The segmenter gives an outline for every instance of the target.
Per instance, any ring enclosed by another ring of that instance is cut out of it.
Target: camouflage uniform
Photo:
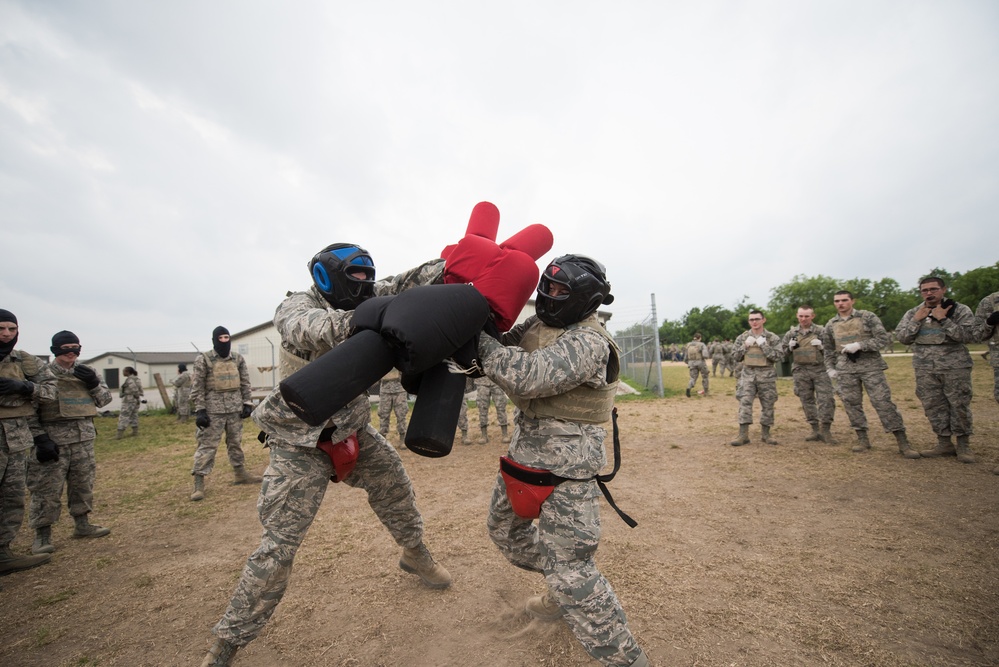
[[[792,373],[795,395],[799,397],[807,423],[815,427],[820,424],[828,425],[833,422],[835,410],[834,388],[824,366],[824,354],[821,347],[812,345],[813,340],[822,340],[825,328],[814,323],[806,330],[796,324],[782,337],[781,346],[785,353],[785,358],[789,353],[792,358]],[[793,349],[788,346],[793,338],[797,343]]]
[[[837,376],[838,392],[848,416],[852,428],[859,431],[867,431],[868,423],[863,408],[863,397],[862,390],[866,390],[886,432],[904,431],[903,419],[892,399],[890,389],[884,374],[887,364],[882,358],[879,350],[884,349],[888,334],[879,318],[872,312],[854,309],[848,317],[836,315],[824,326],[823,341],[824,364],[827,370],[836,370]],[[860,342],[861,350],[854,361],[841,351],[844,345],[850,342]]]
[[[774,422],[774,408],[778,398],[774,363],[783,360],[781,338],[764,328],[762,335],[768,344],[762,347],[754,345],[749,351],[745,346],[746,338],[757,337],[750,330],[740,334],[734,342],[733,359],[742,364],[743,368],[737,383],[736,396],[739,401],[738,421],[740,425],[752,424],[753,400],[758,397],[761,405],[760,425],[770,427]]]
[[[478,411],[480,428],[487,428],[489,417],[489,407],[491,401],[495,406],[497,422],[504,430],[508,424],[507,405],[508,399],[504,391],[495,384],[487,377],[483,377],[475,379],[476,392],[476,406]]]
[[[73,369],[65,370],[55,360],[46,367],[58,383],[53,397],[41,397],[38,403],[40,425],[58,446],[59,460],[40,464],[33,453],[27,457],[26,474],[27,487],[31,494],[30,511],[30,526],[36,529],[54,524],[60,516],[62,490],[66,486],[68,511],[73,518],[86,517],[92,510],[96,465],[94,450],[94,441],[97,435],[92,416],[63,416],[71,402],[71,392],[77,394],[72,407],[80,408],[82,399],[84,410],[96,414],[96,409],[106,405],[112,401],[112,394],[103,380],[93,390],[87,390],[82,382],[74,376]]]
[[[739,373],[736,373],[736,366],[733,355],[734,345],[731,340],[727,340],[722,344],[725,362],[729,372],[730,377],[735,376],[737,377],[741,372],[741,365],[740,363]]]
[[[25,499],[25,476],[26,454],[33,446],[33,437],[44,432],[39,423],[32,401],[53,400],[56,392],[55,379],[45,363],[23,351],[13,349],[0,363],[0,377],[31,381],[34,385],[32,396],[16,395],[0,395],[0,549],[7,548],[16,536],[23,522]]]
[[[939,436],[963,436],[972,434],[972,416],[970,407],[972,396],[971,373],[973,363],[965,343],[975,340],[974,316],[967,305],[957,303],[951,315],[938,322],[930,316],[921,321],[913,318],[922,305],[909,310],[898,324],[895,333],[901,344],[913,345],[913,366],[916,383],[916,393],[935,434]]]
[[[222,359],[214,349],[198,356],[194,364],[191,395],[195,411],[206,410],[210,419],[209,427],[196,429],[197,446],[191,475],[208,476],[212,471],[222,432],[225,432],[228,457],[233,469],[242,469],[245,459],[241,444],[243,421],[241,414],[243,404],[252,404],[251,389],[247,365],[242,356],[232,351],[226,359]],[[239,387],[220,391],[213,388],[216,377],[215,368],[218,363],[233,361],[238,369]]]
[[[121,408],[117,427],[120,432],[130,426],[138,428],[138,413],[140,406],[140,401],[144,395],[141,383],[137,376],[129,375],[124,381],[120,388],[120,396],[122,399]]]
[[[600,491],[592,479],[606,463],[604,447],[605,430],[602,425],[544,417],[531,419],[520,409],[515,411],[515,429],[508,455],[522,465],[543,469],[577,481],[561,482],[544,502],[537,522],[520,518],[513,511],[501,476],[497,477],[491,501],[487,525],[491,539],[510,562],[522,568],[543,572],[551,595],[565,613],[563,617],[588,654],[605,665],[630,665],[643,654],[627,625],[627,618],[609,582],[598,570],[594,557],[600,539],[599,504]],[[530,354],[519,347],[505,347],[489,336],[481,336],[478,348],[485,373],[516,401],[563,394],[581,385],[599,389],[615,385],[607,381],[612,344],[593,329],[578,324],[568,327],[556,341]],[[503,336],[504,343],[517,344],[531,327],[541,325],[533,317]],[[595,315],[584,321],[598,325]]]
[[[709,354],[707,346],[699,340],[695,340],[688,344],[685,349],[685,356],[689,371],[689,381],[687,387],[687,395],[690,396],[690,391],[695,385],[699,374],[702,379],[702,386],[705,393],[707,393],[709,388],[709,377],[707,365],[705,361]]]
[[[380,381],[378,414],[379,420],[379,431],[383,437],[387,437],[390,423],[390,414],[395,413],[397,430],[401,442],[405,438],[407,424],[406,420],[408,412],[408,396],[400,381],[400,372],[394,368],[387,376]]]
[[[176,377],[172,382],[175,388],[174,397],[174,404],[176,408],[178,417],[183,418],[189,417],[190,413],[191,385],[191,374],[185,370]]]
[[[347,485],[365,490],[371,508],[399,546],[410,548],[422,544],[423,524],[410,480],[396,450],[370,425],[370,405],[366,394],[358,397],[331,417],[327,425],[312,427],[300,420],[288,407],[276,386],[253,413],[252,419],[266,433],[271,462],[265,472],[257,504],[258,513],[264,529],[259,547],[250,555],[226,611],[213,630],[217,637],[242,647],[254,639],[268,621],[286,591],[295,556],[321,504],[334,471],[329,455],[316,447],[323,429],[331,427],[345,438],[355,432],[359,442],[359,455],[354,469],[344,481]],[[353,312],[333,309],[314,286],[305,292],[290,293],[278,308],[273,321],[282,337],[281,377],[285,377],[347,339],[351,333]],[[438,260],[375,284],[376,296],[395,294],[409,287],[440,282],[444,261]]]
[[[712,375],[716,377],[720,365],[723,378],[727,367],[725,356],[724,346],[722,342],[715,340],[709,348],[709,352],[712,363]]]
[[[994,398],[999,403],[999,325],[989,325],[986,320],[992,314],[999,311],[999,292],[995,292],[981,300],[975,312],[974,331],[975,339],[980,341],[987,342],[989,347],[989,362],[993,369],[994,375]]]

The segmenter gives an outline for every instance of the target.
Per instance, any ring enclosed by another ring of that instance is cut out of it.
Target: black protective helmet
[[[606,278],[604,266],[592,258],[581,255],[564,255],[555,259],[545,268],[539,283],[536,300],[536,312],[540,320],[549,326],[562,327],[581,321],[596,311],[600,305],[612,303],[614,298],[610,293],[611,286]],[[549,296],[551,282],[568,287],[568,293],[560,296]]]
[[[372,260],[367,251],[356,245],[344,243],[330,245],[315,255],[309,263],[309,270],[316,287],[327,301],[335,308],[343,310],[352,310],[374,294],[375,268]],[[348,270],[352,272],[362,271],[365,276],[362,280],[349,274]]]

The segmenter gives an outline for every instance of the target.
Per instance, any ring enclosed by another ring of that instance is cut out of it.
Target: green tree
[[[797,323],[797,309],[803,305],[811,305],[815,311],[815,322],[824,323],[834,316],[836,312],[833,303],[833,295],[844,283],[832,277],[820,275],[811,278],[799,273],[790,281],[772,289],[769,303],[765,313],[768,320],[766,326],[770,330],[781,334]]]
[[[995,265],[985,266],[970,270],[963,274],[955,274],[952,283],[948,283],[949,287],[949,297],[968,306],[974,311],[981,300],[999,289],[999,261]]]

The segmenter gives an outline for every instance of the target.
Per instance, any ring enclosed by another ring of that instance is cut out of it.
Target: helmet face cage
[[[367,251],[360,247],[352,244],[339,243],[329,246],[315,255],[309,264],[309,270],[316,287],[327,301],[336,308],[343,310],[352,310],[374,294],[375,269],[373,261]],[[365,278],[357,278],[349,273],[363,273]]]
[[[536,311],[540,320],[549,326],[562,327],[581,321],[597,310],[602,303],[609,303],[614,298],[610,296],[610,285],[606,280],[604,267],[597,261],[581,255],[565,255],[555,259],[544,271],[540,280],[536,300]],[[549,292],[552,283],[560,284],[568,287],[568,293],[552,297]]]

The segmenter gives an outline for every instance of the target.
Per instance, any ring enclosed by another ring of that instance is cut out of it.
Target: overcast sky
[[[732,306],[744,295],[764,305],[771,289],[798,274],[897,279],[906,288],[932,266],[959,272],[996,262],[999,199],[999,3],[988,1],[593,2],[589,0],[476,2],[30,1],[0,0],[0,218],[3,234],[0,306],[16,313],[21,323],[20,348],[45,354],[52,333],[67,328],[81,336],[86,358],[108,350],[181,351],[207,347],[216,324],[237,331],[268,321],[287,290],[308,287],[307,260],[328,243],[347,241],[368,248],[382,278],[430,258],[461,237],[474,203],[489,199],[501,209],[501,239],[534,222],[551,227],[556,248],[539,263],[568,252],[591,254],[606,264],[614,293],[612,331],[647,317],[654,292],[660,319],[677,319],[694,306]]]

